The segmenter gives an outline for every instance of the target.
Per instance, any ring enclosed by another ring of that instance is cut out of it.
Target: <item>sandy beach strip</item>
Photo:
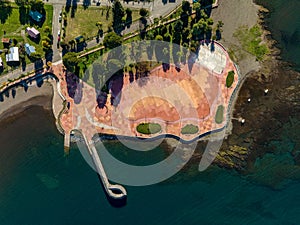
[[[52,103],[54,92],[53,84],[49,82],[45,81],[41,87],[37,86],[35,82],[34,82],[29,86],[27,91],[25,92],[24,88],[20,87],[13,89],[8,89],[8,97],[4,93],[3,95],[4,102],[0,102],[0,121],[1,121],[9,117],[14,116],[22,112],[28,108],[34,106],[41,106],[45,109],[52,110]],[[55,82],[56,81],[50,81]]]

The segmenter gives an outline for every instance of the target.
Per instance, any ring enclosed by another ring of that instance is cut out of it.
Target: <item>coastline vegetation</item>
[[[162,128],[161,128],[160,124],[156,123],[143,123],[139,124],[136,128],[136,129],[139,133],[148,135],[151,134],[155,134],[161,132]]]
[[[238,29],[234,34],[234,36],[238,39],[242,46],[244,50],[255,56],[258,61],[262,61],[267,54],[269,54],[269,50],[267,46],[262,40],[262,31],[258,24],[250,28],[246,27],[248,26],[243,26]]]
[[[182,134],[195,134],[199,132],[199,130],[198,126],[196,126],[192,124],[188,124],[182,128],[181,131]]]

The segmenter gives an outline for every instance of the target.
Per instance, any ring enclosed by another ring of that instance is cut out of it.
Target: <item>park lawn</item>
[[[78,36],[83,35],[87,38],[95,37],[97,35],[98,29],[96,26],[97,21],[103,23],[103,31],[107,33],[108,26],[112,24],[112,9],[109,10],[109,16],[106,20],[107,7],[97,7],[91,6],[85,10],[83,6],[78,6],[77,10],[76,10],[74,18],[71,18],[71,12],[68,13],[67,19],[66,38],[65,37],[66,42],[70,41]],[[140,10],[132,9],[132,22],[140,18],[139,11]]]
[[[29,23],[22,25],[20,21],[20,16],[19,9],[17,5],[13,3],[11,3],[12,8],[12,12],[11,13],[5,22],[6,23],[0,23],[0,38],[4,37],[3,36],[3,31],[6,31],[6,37],[13,39],[15,39],[19,42],[28,43],[36,48],[36,52],[41,53],[39,54],[44,55],[43,49],[41,44],[42,38],[45,34],[44,29],[48,25],[52,33],[52,28],[53,6],[51,5],[46,5],[45,3],[46,18],[44,23],[42,27],[35,26],[40,32],[41,39],[40,39],[39,43],[32,41],[27,35],[25,31],[25,33],[24,39],[21,35],[21,30],[25,30],[27,26],[33,26]],[[6,63],[5,57],[5,53],[0,54],[3,62],[4,68],[3,74],[4,73],[8,72],[9,69]],[[0,49],[4,48],[3,44],[0,40]],[[30,63],[30,61],[28,57],[26,57],[26,63]]]

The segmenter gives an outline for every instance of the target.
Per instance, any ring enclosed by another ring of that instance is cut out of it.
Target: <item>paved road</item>
[[[53,18],[52,23],[53,41],[53,57],[52,61],[55,62],[61,60],[61,55],[58,48],[57,49],[58,37],[58,31],[60,31],[60,26],[61,24],[59,22],[59,15],[62,10],[62,5],[60,4],[53,4]]]

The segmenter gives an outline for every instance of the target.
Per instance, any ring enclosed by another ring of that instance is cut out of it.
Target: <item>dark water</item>
[[[278,46],[282,51],[282,56],[284,60],[293,63],[295,68],[300,72],[300,15],[299,11],[300,5],[300,1],[298,0],[257,0],[256,2],[260,3],[267,7],[270,11],[270,18],[267,19],[268,25],[272,33],[274,39],[278,41]]]
[[[277,189],[273,189],[256,180],[267,181],[278,172],[272,162],[282,169],[294,166],[289,157],[284,154],[277,156],[274,162],[273,155],[258,161],[256,165],[258,169],[254,174],[255,180],[250,177],[243,177],[232,171],[212,167],[202,173],[197,172],[196,165],[179,173],[175,177],[160,184],[143,187],[126,187],[129,195],[127,205],[122,208],[114,208],[107,201],[96,175],[83,159],[75,145],[71,150],[71,154],[67,157],[63,154],[63,138],[55,129],[50,113],[40,108],[35,107],[27,110],[17,118],[11,121],[9,125],[2,123],[0,127],[0,141],[1,145],[0,164],[0,200],[0,225],[27,224],[168,224],[293,224],[300,224],[300,182],[298,179],[290,180],[281,178]],[[111,143],[111,148],[115,149],[119,144]],[[275,143],[278,147],[280,143]]]

